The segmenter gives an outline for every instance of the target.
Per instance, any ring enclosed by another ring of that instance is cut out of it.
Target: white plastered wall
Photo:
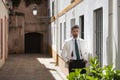
[[[120,60],[120,53],[119,55],[120,49],[120,32],[120,21],[119,23],[120,15],[120,1],[118,0],[84,0],[76,6],[72,8],[72,9],[67,12],[62,16],[57,19],[58,21],[58,23],[56,24],[58,28],[55,30],[59,30],[58,31],[56,35],[59,37],[60,36],[60,23],[62,23],[62,26],[64,22],[66,22],[67,31],[66,32],[67,38],[69,38],[71,34],[70,35],[71,25],[70,20],[73,18],[77,19],[76,20],[75,24],[79,25],[79,16],[84,15],[84,30],[85,40],[87,40],[88,48],[90,55],[94,55],[95,54],[94,45],[94,38],[95,34],[94,25],[94,10],[101,8],[103,9],[103,51],[102,55],[103,59],[102,61],[103,65],[115,64],[114,65],[114,67],[119,68],[120,68],[120,65],[118,64]],[[59,39],[58,37],[58,41],[57,46],[60,46],[60,37]],[[60,51],[59,47],[58,49],[58,53]],[[58,6],[61,5],[60,2]],[[63,35],[64,37],[64,34]]]
[[[5,56],[6,48],[8,46],[4,46],[7,44],[5,44],[6,40],[5,41],[6,37],[5,39],[6,35],[5,34],[6,29],[5,31],[5,25],[4,20],[5,22],[4,18],[5,20],[5,16],[8,20],[8,10],[3,3],[3,2],[4,1],[0,0],[0,20],[3,19],[3,27],[2,25],[3,29],[3,34],[2,32],[3,36],[2,34],[3,38],[3,39],[0,38],[3,42],[3,46],[0,47],[4,47],[3,48],[3,57],[4,58],[0,59],[0,67],[2,67],[2,65],[3,65],[5,61],[3,60],[5,60]],[[2,51],[1,48],[0,49],[0,51]],[[1,24],[1,23],[0,22],[0,24]],[[7,27],[8,27],[8,26],[7,25]],[[1,31],[0,30],[0,32],[1,32]],[[1,45],[1,42],[0,44]]]

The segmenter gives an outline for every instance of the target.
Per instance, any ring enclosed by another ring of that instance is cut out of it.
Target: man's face
[[[79,28],[74,28],[74,30],[73,28],[71,32],[73,37],[76,38],[78,37],[79,33]]]

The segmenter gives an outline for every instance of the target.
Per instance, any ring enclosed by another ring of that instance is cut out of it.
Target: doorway
[[[42,53],[42,49],[43,43],[42,45],[43,41],[43,35],[39,33],[31,32],[33,33],[26,33],[25,36],[25,53]]]

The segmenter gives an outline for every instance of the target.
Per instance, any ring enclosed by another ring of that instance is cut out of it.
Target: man
[[[72,69],[80,68],[84,68],[86,63],[87,63],[87,60],[85,56],[86,52],[86,48],[87,48],[84,40],[80,39],[79,36],[79,26],[77,25],[73,26],[71,29],[72,37],[70,39],[66,40],[65,41],[62,51],[61,55],[62,57],[69,66],[69,73],[75,71]],[[81,72],[83,73],[86,71]]]

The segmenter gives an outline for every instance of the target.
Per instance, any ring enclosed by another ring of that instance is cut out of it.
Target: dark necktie
[[[80,60],[79,50],[78,47],[77,40],[75,38],[75,49],[77,60]]]

